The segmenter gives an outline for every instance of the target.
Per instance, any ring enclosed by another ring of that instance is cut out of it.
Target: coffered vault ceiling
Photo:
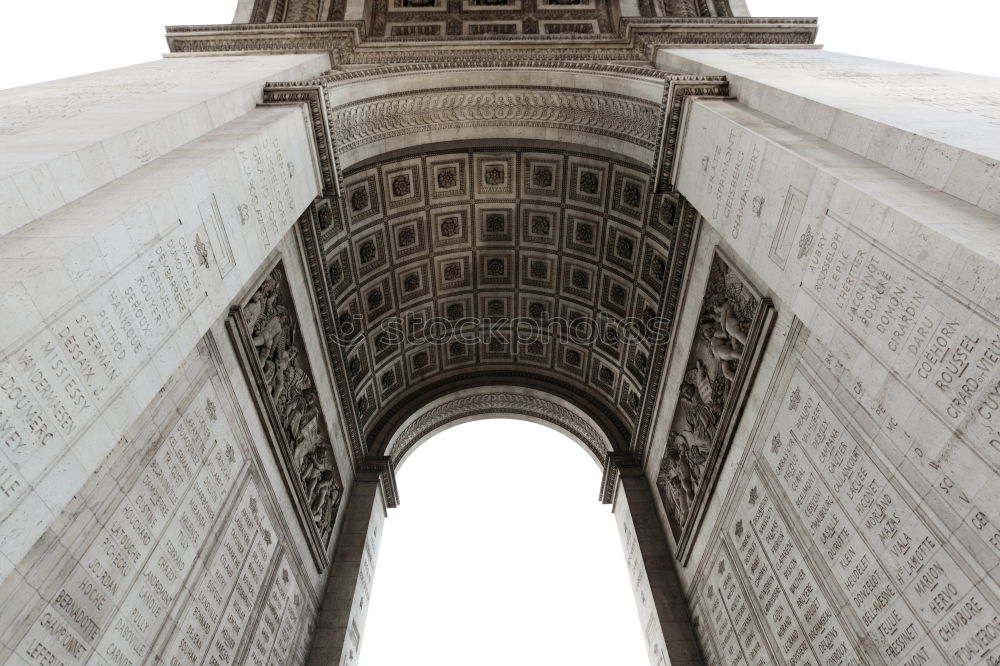
[[[643,456],[695,214],[671,192],[669,179],[684,96],[725,94],[725,82],[716,77],[687,77],[617,64],[552,63],[547,66],[504,65],[467,69],[438,64],[402,65],[328,74],[311,81],[267,86],[266,104],[306,103],[311,116],[325,192],[303,219],[303,239],[355,460],[387,454],[391,439],[407,418],[443,394],[488,385],[531,387],[568,401],[599,424],[614,452]]]
[[[654,324],[668,325],[672,306],[668,298],[677,282],[690,235],[691,215],[672,198],[652,194],[649,170],[636,163],[568,151],[489,146],[406,155],[348,170],[343,177],[345,220],[336,207],[323,201],[312,216],[321,252],[322,285],[330,303],[331,352],[361,436],[372,453],[381,453],[398,422],[435,395],[484,381],[539,387],[570,399],[596,418],[622,449],[630,443],[654,386],[648,387],[666,344],[653,344]],[[639,328],[630,345],[621,322],[632,316]],[[521,318],[521,340],[513,325]]]

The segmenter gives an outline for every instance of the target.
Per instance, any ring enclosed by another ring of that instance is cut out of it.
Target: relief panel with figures
[[[343,489],[323,411],[315,385],[315,380],[302,340],[300,326],[283,266],[279,261],[243,305],[232,309],[229,321],[230,329],[242,353],[242,361],[258,407],[270,430],[273,451],[281,467],[303,529],[308,538],[318,567],[323,569],[328,561],[332,532]]]
[[[698,324],[674,412],[669,438],[657,478],[657,487],[668,516],[670,527],[680,550],[679,559],[685,559],[698,529],[701,516],[725,456],[773,320],[773,307],[721,254],[715,253],[698,317]]]

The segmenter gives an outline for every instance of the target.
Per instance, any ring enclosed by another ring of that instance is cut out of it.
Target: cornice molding
[[[615,492],[619,478],[624,477],[640,477],[644,475],[643,466],[633,452],[617,454],[617,453],[610,454],[605,461],[603,469],[601,485],[598,499],[604,504],[610,504],[614,503]]]
[[[679,313],[680,294],[685,283],[690,252],[695,236],[699,214],[695,208],[679,195],[663,198],[674,206],[673,220],[676,230],[673,255],[671,259],[669,278],[663,293],[659,311],[670,320],[670,330],[669,335],[672,340]],[[630,447],[632,453],[639,462],[645,459],[659,398],[662,377],[671,344],[666,343],[657,345],[652,364],[643,393],[643,403],[640,410],[638,423],[634,431]],[[660,211],[655,211],[650,215],[658,215]]]
[[[724,97],[728,95],[728,82],[724,76],[686,77],[682,78],[670,76],[664,92],[662,107],[662,130],[654,162],[654,171],[657,191],[664,192],[672,190],[671,181],[676,161],[678,157],[677,144],[684,115],[684,99],[690,96],[713,97]]]
[[[347,59],[364,37],[364,25],[360,22],[318,23],[229,24],[170,26],[166,27],[166,39],[171,53],[188,55],[197,54],[301,53],[312,52],[326,52],[330,54],[331,62],[338,63]]]
[[[399,495],[395,472],[395,463],[389,456],[365,456],[357,466],[357,474],[359,479],[363,480],[378,481],[383,497],[383,501],[386,508],[396,508],[399,504]]]
[[[266,84],[263,96],[264,105],[305,104],[308,111],[323,184],[323,196],[340,198],[341,193],[338,158],[332,135],[326,95],[322,85],[304,83],[282,85]]]
[[[806,46],[814,43],[818,27],[816,18],[713,17],[629,17],[620,19],[618,34],[490,35],[463,35],[399,37],[368,37],[361,21],[196,25],[167,27],[166,38],[171,52],[177,54],[329,52],[334,64],[381,64],[411,62],[467,62],[484,59],[483,53],[510,60],[562,59],[567,60],[631,62],[650,61],[659,46],[743,47],[748,46]]]
[[[340,210],[325,199],[317,199],[297,221],[309,280],[314,290],[327,354],[333,368],[332,376],[339,405],[339,410],[351,454],[352,462],[356,471],[366,456],[367,450],[351,400],[352,392],[343,369],[344,363],[342,348],[337,342],[335,313],[322,256],[322,245],[320,239],[319,219],[323,209],[335,215]]]
[[[320,83],[333,87],[367,79],[385,79],[408,76],[417,73],[453,71],[543,70],[547,72],[562,71],[568,72],[575,71],[590,72],[641,81],[700,80],[704,78],[692,75],[675,75],[644,65],[552,59],[540,55],[529,58],[510,57],[506,54],[483,55],[479,51],[475,58],[454,62],[431,62],[393,63],[370,68],[345,71],[332,71],[310,80],[310,83]],[[277,87],[296,84],[275,82],[267,85]]]

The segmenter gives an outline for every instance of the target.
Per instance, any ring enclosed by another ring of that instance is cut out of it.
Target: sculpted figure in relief
[[[716,258],[711,268],[709,279],[699,316],[697,331],[685,374],[682,380],[667,447],[660,467],[658,486],[676,536],[680,533],[693,507],[699,487],[705,477],[726,403],[735,381],[747,344],[749,331],[760,301],[724,262]]]
[[[306,501],[305,512],[311,515],[324,543],[330,534],[342,492],[329,439],[323,424],[319,401],[310,370],[297,338],[296,322],[280,268],[276,268],[265,280],[243,308],[243,316],[264,382],[264,391],[283,430],[287,456]]]

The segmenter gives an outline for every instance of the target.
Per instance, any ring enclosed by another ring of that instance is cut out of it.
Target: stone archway
[[[651,664],[669,663],[685,666],[704,663],[685,601],[680,593],[674,563],[656,513],[656,501],[639,465],[633,464],[631,453],[614,453],[613,440],[591,416],[570,401],[531,387],[486,384],[471,388],[457,389],[429,399],[396,424],[386,443],[386,455],[368,457],[361,467],[347,504],[343,530],[334,553],[334,563],[319,611],[307,663],[317,666],[332,664],[354,665],[363,633],[386,511],[399,500],[394,471],[424,442],[450,428],[478,419],[511,418],[538,423],[570,437],[603,469],[599,498],[612,503]]]
[[[388,444],[387,453],[397,468],[423,443],[445,430],[460,424],[484,419],[509,418],[542,424],[566,436],[582,447],[596,463],[603,468],[612,450],[612,445],[597,423],[585,413],[570,402],[538,390],[514,386],[499,386],[493,385],[455,391],[426,403],[407,418],[398,428]]]
[[[470,65],[436,64],[390,66],[335,73],[306,82],[270,85],[264,94],[268,104],[308,103],[325,192],[300,220],[299,228],[358,474],[328,590],[313,648],[313,661],[341,659],[349,626],[362,626],[384,511],[399,501],[393,470],[424,438],[459,421],[499,414],[542,421],[580,440],[604,469],[599,498],[615,506],[653,661],[670,650],[676,663],[700,658],[651,495],[641,475],[641,462],[697,215],[668,185],[684,97],[723,93],[725,82],[714,77],[674,77],[644,68],[607,64],[495,62]]]
[[[300,221],[307,256],[355,459],[381,454],[401,414],[412,412],[411,401],[442,383],[512,384],[537,387],[579,401],[614,435],[617,450],[643,453],[656,392],[652,383],[662,365],[696,216],[667,186],[683,98],[693,94],[719,94],[726,84],[716,77],[674,77],[639,67],[577,63],[511,63],[468,67],[429,64],[382,67],[332,74],[307,82],[269,85],[264,96],[270,104],[308,102],[326,193]],[[537,332],[531,340],[520,339],[522,325]],[[479,85],[480,76],[490,76],[490,86]]]
[[[19,90],[3,103],[0,193],[6,324],[0,379],[0,525],[0,656],[42,663],[186,658],[187,663],[304,659],[315,621],[314,660],[337,662],[364,590],[384,509],[396,501],[392,439],[456,390],[537,391],[577,407],[609,442],[601,498],[616,503],[655,662],[701,663],[689,617],[694,617],[709,661],[889,663],[957,663],[1000,655],[996,427],[1000,347],[996,295],[998,205],[995,85],[986,80],[814,50],[815,19],[726,17],[724,2],[659,0],[481,3],[476,0],[278,0],[240,5],[236,24],[168,28],[171,59]],[[661,319],[672,346],[559,336],[518,340],[516,327],[471,326],[472,341],[382,340],[382,322],[420,312],[454,334],[466,318],[520,318],[542,330],[554,319]],[[933,562],[957,604],[948,610],[917,572]],[[539,415],[511,397],[501,409]]]

